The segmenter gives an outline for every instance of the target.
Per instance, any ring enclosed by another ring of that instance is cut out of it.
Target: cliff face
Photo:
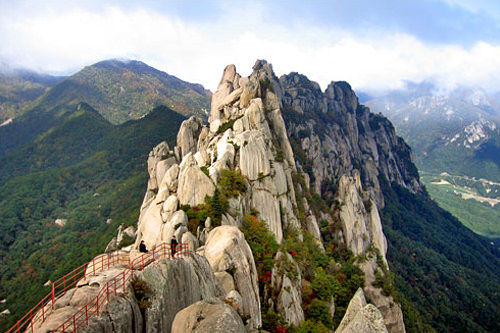
[[[335,186],[343,175],[353,175],[354,170],[360,171],[362,182],[366,189],[371,192],[379,208],[383,208],[383,198],[378,179],[382,175],[391,182],[395,182],[415,193],[422,192],[423,189],[419,181],[417,171],[411,160],[411,152],[407,144],[397,136],[394,127],[384,116],[371,113],[367,107],[360,105],[354,92],[347,82],[332,82],[323,93],[318,84],[297,73],[292,73],[279,78],[283,91],[282,101],[287,130],[296,150],[303,152],[300,163],[311,178],[311,187],[318,193],[326,197],[333,197],[335,190]]]
[[[382,265],[386,266],[387,243],[383,232],[378,210],[384,203],[378,180],[380,176],[396,182],[414,192],[423,191],[412,163],[409,148],[396,134],[391,124],[381,116],[371,114],[368,109],[360,105],[354,93],[346,83],[332,83],[323,94],[317,84],[298,74],[291,74],[278,79],[266,61],[257,61],[249,78],[242,78],[232,65],[226,67],[217,91],[213,96],[209,125],[205,127],[199,119],[192,118],[184,122],[179,130],[177,147],[171,151],[163,143],[154,149],[148,162],[150,179],[139,222],[137,243],[142,239],[150,246],[169,240],[173,234],[196,249],[198,245],[211,244],[211,239],[217,237],[219,244],[225,244],[227,234],[214,236],[218,229],[208,220],[195,231],[189,229],[185,206],[201,208],[206,201],[205,197],[218,197],[225,170],[231,170],[243,176],[246,182],[245,188],[227,199],[228,209],[221,214],[218,224],[242,227],[244,217],[257,210],[259,219],[265,222],[279,244],[285,240],[284,230],[292,229],[310,233],[320,247],[324,248],[318,219],[333,220],[329,211],[314,212],[306,200],[297,203],[296,191],[314,191],[340,206],[338,213],[342,227],[338,232],[340,239],[355,255],[380,254]],[[207,257],[216,273],[221,274],[232,269],[226,292],[236,291],[242,298],[242,311],[248,318],[248,328],[261,326],[260,305],[271,301],[271,307],[290,323],[299,324],[304,318],[302,307],[300,280],[290,279],[289,274],[274,272],[272,278],[277,298],[265,300],[257,287],[257,279],[247,272],[255,271],[253,259],[246,255],[214,260],[207,248],[200,251]],[[372,255],[369,262],[361,265],[366,275],[365,290],[379,304],[389,329],[404,332],[404,326],[400,310],[391,298],[383,296],[378,289],[371,286],[376,272],[383,270]],[[296,174],[306,177],[305,188],[292,180]],[[304,208],[299,219],[297,208],[301,203]],[[275,260],[287,255],[279,252]],[[288,260],[295,266],[294,258]]]
[[[387,244],[378,212],[384,201],[377,177],[384,177],[416,192],[423,191],[410,158],[410,151],[385,118],[370,113],[368,109],[360,105],[354,93],[346,83],[332,83],[323,94],[317,84],[295,73],[277,79],[267,61],[257,61],[250,76],[243,79],[232,65],[226,67],[217,91],[213,96],[209,124],[205,125],[194,116],[182,124],[177,137],[177,146],[172,149],[164,142],[154,148],[148,159],[149,183],[139,217],[135,250],[143,239],[148,248],[170,240],[174,234],[180,242],[189,244],[191,251],[199,254],[190,265],[177,263],[157,264],[141,273],[141,278],[151,286],[153,293],[142,324],[148,332],[193,330],[202,320],[204,330],[216,330],[230,323],[252,330],[263,325],[262,312],[274,313],[286,324],[300,325],[312,312],[313,303],[304,306],[304,300],[316,295],[321,308],[328,307],[325,322],[330,325],[334,316],[336,300],[332,298],[331,276],[325,276],[324,269],[335,275],[340,272],[342,264],[332,259],[314,272],[308,270],[309,263],[291,250],[290,242],[305,243],[310,238],[318,257],[327,258],[333,248],[347,247],[359,260],[358,264],[364,273],[364,290],[375,306],[360,306],[362,315],[351,314],[356,320],[342,326],[338,331],[352,331],[354,327],[377,327],[378,331],[405,332],[401,310],[391,297],[386,296],[372,283],[387,272]],[[274,250],[262,249],[267,241],[259,235],[245,235],[239,230],[259,221],[266,225],[275,241]],[[315,193],[323,197],[320,208],[303,193]],[[324,228],[334,230],[335,244],[325,242]],[[319,289],[317,275],[329,280],[324,293]],[[257,248],[251,248],[247,237],[257,240]],[[264,257],[265,263],[255,260],[264,252]],[[201,283],[203,287],[197,291],[193,286]],[[182,273],[172,273],[178,265]],[[167,299],[176,299],[173,306]]]

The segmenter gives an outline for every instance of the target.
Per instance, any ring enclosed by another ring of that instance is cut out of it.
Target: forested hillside
[[[207,117],[211,93],[200,85],[186,82],[164,72],[155,69],[139,61],[106,60],[87,67],[56,84],[29,106],[26,110],[9,125],[0,127],[0,157],[27,143],[51,128],[54,122],[62,121],[72,114],[75,108],[81,103],[88,104],[112,124],[119,124],[132,119],[139,119],[159,105],[164,105],[184,115],[196,114],[203,118]]]
[[[500,330],[498,319],[500,315],[500,254],[498,245],[481,238],[460,224],[458,220],[449,213],[438,207],[436,203],[426,196],[416,195],[394,184],[390,187],[387,182],[382,182],[387,205],[382,212],[382,219],[385,233],[389,243],[388,260],[395,277],[395,288],[412,303],[402,303],[407,316],[415,311],[419,312],[425,322],[439,332],[495,332]],[[410,328],[410,332],[419,331]],[[413,324],[408,322],[409,328]]]
[[[65,77],[57,77],[49,75],[44,75],[34,72],[26,70],[16,70],[6,69],[0,62],[0,125],[7,121],[23,114],[36,99],[42,95],[51,87],[60,81]]]
[[[0,322],[0,332],[6,329],[26,311],[37,303],[49,290],[42,285],[49,279],[53,281],[102,252],[120,225],[135,225],[147,180],[146,165],[147,156],[152,146],[164,140],[173,146],[178,128],[184,117],[166,107],[159,107],[142,119],[128,122],[114,127],[88,105],[80,104],[79,108],[63,121],[55,124],[44,134],[14,153],[1,159],[0,208],[0,277],[0,299],[6,298],[7,302],[1,306],[10,310],[13,314]],[[58,219],[67,219],[67,224],[59,229],[53,222]]]

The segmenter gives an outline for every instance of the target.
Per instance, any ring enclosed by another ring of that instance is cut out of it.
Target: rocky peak
[[[325,92],[325,94],[329,103],[334,103],[333,110],[345,110],[351,113],[355,113],[359,105],[358,99],[351,87],[347,82],[343,81],[336,82],[332,81],[328,86]]]
[[[347,174],[352,176],[355,170],[359,170],[364,187],[371,192],[379,208],[383,207],[384,202],[379,183],[379,176],[383,176],[390,182],[394,182],[415,192],[423,191],[416,169],[412,163],[410,149],[396,133],[391,123],[383,115],[371,113],[367,107],[360,105],[358,99],[348,83],[344,82],[331,82],[324,93],[320,91],[319,86],[302,75],[294,73],[279,78],[283,88],[282,102],[287,130],[296,154],[300,151],[298,162],[304,171],[308,173],[313,189],[324,197],[332,198],[342,175]]]
[[[250,201],[245,209],[247,213],[251,206],[258,210],[280,243],[283,237],[283,224],[299,226],[293,210],[295,199],[291,175],[295,168],[295,160],[287,135],[281,112],[280,95],[281,89],[278,80],[272,70],[272,66],[263,60],[259,60],[254,64],[252,75],[243,79],[236,71],[234,65],[227,66],[224,71],[217,91],[213,96],[209,127],[199,135],[197,157],[200,166],[207,166],[212,180],[217,181],[222,170],[228,168],[240,171],[249,181],[247,197]]]
[[[386,258],[387,244],[378,212],[384,201],[378,181],[379,175],[419,192],[420,188],[417,176],[408,171],[405,163],[411,165],[409,148],[395,134],[394,129],[384,117],[371,114],[367,108],[362,106],[348,84],[344,82],[332,82],[324,93],[318,85],[297,72],[277,79],[270,64],[263,60],[257,60],[249,77],[241,77],[233,64],[225,67],[218,89],[213,95],[209,124],[205,125],[200,119],[192,117],[182,124],[177,137],[177,146],[172,150],[163,142],[154,148],[148,159],[149,182],[137,227],[135,250],[143,239],[149,249],[161,242],[169,242],[173,234],[209,263],[217,282],[219,301],[202,297],[201,303],[188,305],[179,313],[174,325],[179,332],[201,321],[210,328],[230,321],[251,331],[262,325],[261,311],[269,308],[289,323],[300,324],[306,317],[302,302],[302,292],[309,282],[302,278],[306,275],[313,282],[315,272],[305,272],[285,246],[274,252],[267,287],[262,283],[252,251],[240,228],[249,223],[248,218],[267,225],[277,243],[283,246],[289,235],[302,242],[307,238],[318,245],[317,250],[326,254],[322,231],[317,220],[341,226],[333,235],[359,257],[367,256],[366,262],[360,265],[366,276],[364,290],[380,311],[365,302],[341,328],[354,330],[369,321],[382,331],[386,326],[393,332],[405,332],[401,311],[392,299],[381,294],[380,288],[372,287],[376,275],[385,273],[388,268]],[[309,186],[331,203],[325,208],[313,208],[313,202],[300,192],[311,193]],[[335,311],[335,302],[333,298],[325,303],[332,317]],[[232,309],[220,302],[222,298]]]
[[[261,326],[260,299],[254,259],[242,233],[237,229],[243,225],[243,217],[257,213],[259,220],[266,223],[278,243],[283,241],[285,227],[302,232],[301,225],[295,214],[296,198],[292,175],[296,170],[294,154],[288,139],[281,108],[281,86],[268,63],[262,60],[256,62],[253,73],[247,78],[240,77],[233,65],[225,67],[217,92],[213,94],[211,112],[208,125],[203,125],[200,119],[193,117],[183,122],[179,131],[174,154],[164,143],[154,148],[148,163],[150,180],[138,224],[138,236],[135,246],[143,239],[149,248],[163,241],[169,242],[173,234],[206,256],[231,302],[238,302],[238,311],[246,319],[249,329]],[[275,307],[289,320],[298,324],[305,317],[301,311],[301,284],[294,279],[284,278],[282,272],[276,272],[271,276],[277,281],[273,285],[277,294],[281,295]],[[189,227],[185,210],[200,211],[209,203],[212,210],[217,203],[213,200],[221,200],[221,191],[225,197],[227,207],[216,220],[207,219],[196,231]],[[313,230],[317,242],[321,244],[321,236],[317,220],[311,210],[307,209],[305,213],[309,230]],[[228,177],[239,177],[244,180],[244,186],[237,191],[230,185],[224,185]]]
[[[492,132],[496,131],[496,124],[481,117],[479,120],[473,122],[464,128],[463,132],[465,137],[463,143],[464,147],[471,149],[472,148],[477,149],[483,142],[487,141],[490,137]],[[458,133],[458,138],[460,135]]]

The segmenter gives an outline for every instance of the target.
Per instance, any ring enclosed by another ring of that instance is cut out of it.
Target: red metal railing
[[[90,262],[79,267],[52,283],[52,288],[51,292],[26,314],[10,329],[6,333],[34,332],[34,325],[43,323],[54,306],[56,299],[66,293],[66,291],[75,287],[79,281],[111,267],[119,264],[128,265],[125,270],[107,282],[99,291],[96,297],[78,311],[55,330],[52,332],[66,332],[69,330],[75,332],[77,328],[82,326],[83,324],[88,325],[88,320],[95,315],[99,315],[102,310],[104,305],[108,303],[111,297],[117,295],[121,288],[123,293],[126,293],[126,284],[132,276],[135,269],[143,269],[151,263],[157,260],[165,258],[171,258],[171,248],[169,243],[163,243],[156,247],[149,253],[143,254],[131,261],[128,255],[120,251],[102,255],[95,258]],[[182,257],[189,256],[189,248],[188,244],[178,244],[175,257]]]
[[[126,285],[133,275],[135,269],[143,269],[150,264],[158,260],[165,258],[171,258],[171,247],[169,243],[161,243],[150,252],[141,255],[130,262],[126,269],[114,277],[101,287],[98,294],[89,302],[54,330],[51,332],[74,332],[83,325],[88,326],[89,321],[94,315],[98,316],[103,311],[105,306],[109,303],[110,299],[120,293],[127,294]],[[189,244],[177,244],[175,257],[184,257],[189,256]]]

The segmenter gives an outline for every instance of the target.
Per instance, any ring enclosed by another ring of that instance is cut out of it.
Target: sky
[[[151,66],[190,82],[198,83],[215,92],[225,65],[235,64],[239,73],[246,76],[257,59],[265,59],[272,64],[276,75],[298,72],[319,83],[324,90],[330,81],[347,81],[357,90],[374,93],[403,87],[406,81],[420,82],[425,80],[434,82],[444,89],[450,90],[462,85],[493,91],[500,90],[500,1],[494,0],[264,0],[260,1],[224,0],[215,1],[185,0],[106,1],[102,0],[73,1],[65,0],[0,0],[0,66],[21,67],[55,75],[68,75],[96,62],[112,58],[140,60]]]

